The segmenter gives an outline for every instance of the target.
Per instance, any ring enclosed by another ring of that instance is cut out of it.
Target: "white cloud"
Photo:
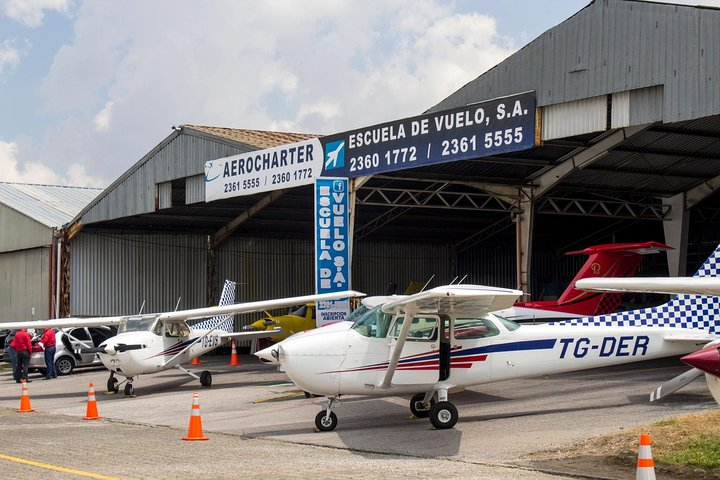
[[[11,69],[17,66],[20,61],[20,51],[14,46],[15,40],[7,39],[0,44],[0,75],[2,75],[6,69]]]
[[[62,185],[96,187],[106,186],[106,180],[88,175],[84,166],[76,164],[70,164],[65,175],[60,175],[46,165],[40,162],[20,162],[19,148],[17,143],[0,140],[0,181],[9,182],[54,185]]]
[[[62,13],[68,13],[70,5],[70,0],[5,0],[0,2],[0,6],[4,14],[10,18],[29,27],[37,27],[42,24],[46,10],[50,10]]]
[[[113,107],[115,103],[114,101],[107,101],[104,106],[102,110],[94,117],[94,122],[96,132],[106,132],[109,128],[111,121]]]

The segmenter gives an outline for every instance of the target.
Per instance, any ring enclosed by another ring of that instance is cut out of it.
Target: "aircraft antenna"
[[[145,301],[144,299],[139,310],[138,315],[141,315],[143,311],[145,305]]]
[[[435,276],[435,274],[433,274],[430,278],[425,284],[420,291],[421,292],[425,290],[429,284],[433,279]]]
[[[461,284],[462,284],[462,282],[466,279],[468,275],[466,274],[458,281],[458,285]]]
[[[177,301],[176,306],[174,311],[178,311],[179,305],[180,305],[181,297],[179,297]]]
[[[449,285],[453,285],[458,278],[458,276],[454,277],[452,281],[451,281]]]

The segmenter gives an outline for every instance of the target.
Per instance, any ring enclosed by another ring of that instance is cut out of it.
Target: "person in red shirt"
[[[40,340],[44,348],[44,356],[46,367],[46,374],[45,379],[57,378],[57,373],[55,367],[54,359],[56,351],[56,336],[54,330],[51,328],[46,328]]]
[[[28,375],[29,362],[32,349],[31,338],[25,329],[19,329],[11,345],[17,351],[17,362],[16,366],[17,370],[15,373],[16,383],[21,383],[22,380],[29,382]]]

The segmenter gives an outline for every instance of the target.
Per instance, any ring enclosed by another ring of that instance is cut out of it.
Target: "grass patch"
[[[658,461],[671,464],[692,466],[710,470],[720,468],[720,437],[713,435],[709,435],[701,434],[698,440],[683,447],[681,446],[673,451],[659,452],[657,458]]]

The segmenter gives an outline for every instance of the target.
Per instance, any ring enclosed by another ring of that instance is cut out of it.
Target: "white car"
[[[108,327],[71,327],[60,331],[56,329],[56,343],[55,364],[57,375],[69,375],[76,367],[95,366],[103,366],[95,353],[75,353],[78,349],[97,347],[105,340],[115,335],[115,329]],[[40,371],[45,375],[46,367],[44,356],[44,351],[34,351],[31,356],[29,368]],[[42,332],[38,332],[40,337]]]

